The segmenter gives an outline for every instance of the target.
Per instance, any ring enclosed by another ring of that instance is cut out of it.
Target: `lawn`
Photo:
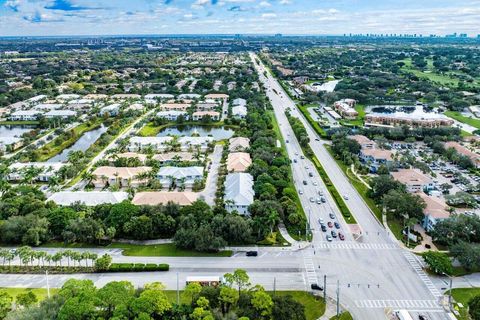
[[[463,307],[463,308],[458,307],[458,305],[456,304],[454,306],[455,309],[459,311],[460,315],[459,320],[468,320],[469,318],[467,310],[469,300],[478,295],[480,295],[480,288],[455,288],[457,289],[452,289],[452,296],[456,303],[462,303]]]
[[[228,250],[221,251],[217,253],[208,253],[191,250],[179,249],[172,243],[153,245],[140,245],[117,243],[113,243],[107,246],[100,246],[96,245],[79,243],[69,244],[65,244],[61,242],[52,242],[41,245],[41,247],[50,248],[98,248],[111,249],[109,248],[123,249],[123,255],[128,256],[152,256],[185,257],[228,257],[232,255],[232,251]]]
[[[324,314],[325,310],[325,305],[322,299],[319,299],[307,292],[303,291],[276,291],[274,295],[281,296],[291,295],[293,299],[301,304],[305,307],[305,314],[307,320],[315,320],[319,318]],[[168,298],[171,303],[177,303],[177,295],[175,290],[167,290],[163,292],[165,292]],[[182,291],[180,291],[180,303],[191,303],[182,297]],[[273,291],[268,291],[269,294],[273,295]]]
[[[405,64],[401,69],[406,72],[412,73],[418,77],[421,78],[427,79],[433,82],[437,83],[441,85],[447,85],[457,87],[459,82],[459,78],[452,78],[448,75],[439,74],[432,71],[433,65],[429,65],[427,60],[427,66],[430,71],[422,71],[414,67],[412,64],[411,58],[409,58],[402,60]]]
[[[106,248],[117,248],[125,250],[121,253],[126,256],[159,256],[182,257],[229,257],[232,255],[232,251],[229,250],[221,251],[217,253],[211,253],[199,252],[191,250],[180,249],[176,248],[175,244],[144,245],[137,245],[118,243],[113,243]]]
[[[364,123],[364,118],[366,114],[365,110],[365,106],[361,104],[357,104],[355,107],[355,109],[358,113],[358,114],[357,118],[353,120],[343,119],[339,122],[343,125],[347,126],[351,126],[362,127]]]
[[[41,301],[47,298],[47,292],[46,288],[0,288],[0,291],[6,291],[9,295],[13,297],[14,301],[15,301],[17,296],[22,293],[29,292],[27,291],[32,291],[35,295],[37,297],[38,301]],[[50,288],[50,296],[56,293],[60,290],[56,288]]]
[[[38,125],[39,123],[39,121],[0,121],[0,125]]]
[[[353,318],[351,314],[347,311],[348,312],[343,312],[338,316],[339,317],[335,316],[329,319],[332,320],[353,320]]]
[[[190,122],[178,123],[172,122],[157,126],[153,122],[149,122],[138,131],[138,135],[143,137],[156,136],[164,129],[168,127],[175,126],[207,126],[216,127],[223,126],[226,128],[238,129],[238,126],[232,125],[225,125],[221,120],[217,122],[208,123],[194,122]]]
[[[163,129],[171,125],[169,124],[162,125],[160,126],[156,126],[153,122],[149,122],[139,130],[138,135],[141,136],[146,137],[151,136],[155,136]]]
[[[97,121],[93,123],[82,123],[69,131],[73,131],[71,138],[63,141],[57,145],[58,138],[57,138],[38,149],[37,152],[39,156],[38,161],[41,162],[45,161],[53,157],[61,152],[65,149],[71,146],[78,140],[79,140],[84,133],[96,129],[101,125],[101,121]]]
[[[454,111],[448,111],[444,112],[445,115],[458,121],[469,125],[474,127],[478,129],[480,129],[480,119],[477,119],[470,117],[463,116],[460,112]]]

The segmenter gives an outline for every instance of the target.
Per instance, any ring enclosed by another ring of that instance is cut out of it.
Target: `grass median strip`
[[[480,121],[479,119],[475,119],[471,117],[463,116],[460,112],[456,111],[447,111],[443,113],[449,117],[458,121],[474,127],[478,129],[480,129]]]
[[[480,294],[480,288],[457,288],[452,290],[452,296],[455,300],[456,304],[454,304],[454,308],[460,313],[459,320],[466,320],[470,319],[468,312],[468,303],[471,299]],[[459,302],[462,306],[461,308],[458,304]]]

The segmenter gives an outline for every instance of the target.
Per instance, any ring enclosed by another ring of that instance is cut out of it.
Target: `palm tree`
[[[59,191],[60,178],[56,175],[52,175],[48,180],[48,185],[49,189],[53,192],[55,192]]]
[[[61,268],[62,264],[61,262],[63,257],[64,256],[62,252],[59,251],[57,252],[53,255],[51,259],[55,264],[56,267],[58,262],[59,263]]]
[[[94,178],[93,173],[94,172],[90,169],[91,170],[85,171],[83,172],[81,176],[83,180],[87,181],[87,184],[91,184],[90,183],[93,179]]]

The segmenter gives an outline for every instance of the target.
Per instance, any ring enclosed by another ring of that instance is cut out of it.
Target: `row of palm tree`
[[[58,251],[53,254],[44,251],[34,250],[30,247],[24,246],[16,249],[0,249],[0,258],[4,267],[7,264],[11,266],[12,261],[18,258],[22,266],[34,266],[35,264],[38,266],[58,266],[62,267],[62,263],[65,258],[67,261],[67,266],[70,267],[72,262],[74,268],[76,266],[81,267],[84,261],[84,267],[92,267],[98,256],[97,254],[85,251],[83,252],[71,250]]]

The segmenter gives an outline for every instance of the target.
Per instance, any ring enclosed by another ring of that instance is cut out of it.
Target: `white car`
[[[314,186],[317,186],[318,184],[315,180],[313,183]]]
[[[301,190],[299,190],[299,194],[302,195],[303,195],[303,191]]]
[[[342,197],[346,200],[348,200],[349,199],[347,195],[345,195]]]
[[[328,242],[332,242],[333,239],[331,235],[327,235],[326,238],[326,239]]]

